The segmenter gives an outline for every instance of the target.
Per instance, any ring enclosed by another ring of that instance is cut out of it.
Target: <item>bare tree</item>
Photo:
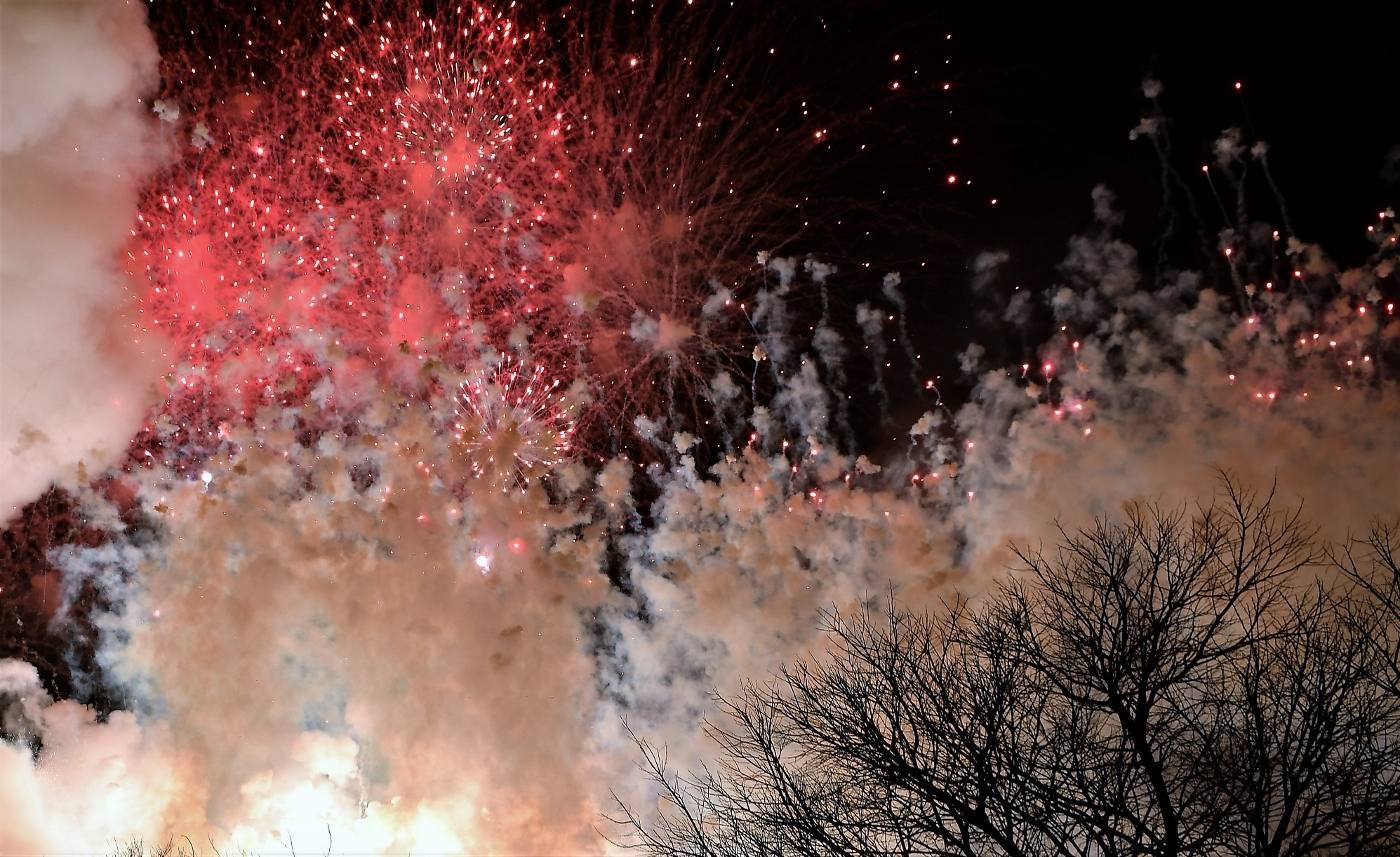
[[[619,803],[624,844],[667,855],[794,854],[1064,855],[1271,855],[1388,853],[1400,847],[1400,705],[1393,656],[1400,575],[1352,573],[1367,584],[1346,588],[1321,583],[1330,564],[1297,510],[1279,510],[1272,496],[1250,497],[1227,483],[1222,500],[1189,513],[1144,506],[1064,537],[1054,553],[1021,550],[1022,571],[975,606],[959,602],[929,616],[898,609],[827,615],[832,651],[787,667],[769,683],[745,683],[706,727],[718,750],[714,766],[683,774],[669,769],[664,751],[639,738],[643,768],[660,790],[659,809],[644,814]],[[1389,636],[1370,627],[1384,614]]]
[[[1355,602],[1357,608],[1354,619],[1372,642],[1376,673],[1373,678],[1385,686],[1393,695],[1400,695],[1400,524],[1376,523],[1366,538],[1351,543],[1332,555],[1333,562],[1358,586],[1364,595]]]

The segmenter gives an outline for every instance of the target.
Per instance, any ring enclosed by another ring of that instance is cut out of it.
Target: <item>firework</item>
[[[821,174],[809,156],[825,145],[807,100],[771,66],[772,26],[742,20],[735,12],[665,3],[649,16],[636,16],[620,5],[605,5],[568,23],[566,48],[573,73],[563,94],[576,121],[568,140],[574,164],[571,239],[564,249],[560,299],[553,304],[568,343],[586,370],[596,402],[589,415],[610,425],[630,425],[636,417],[669,418],[674,425],[708,434],[723,397],[712,388],[716,375],[752,375],[752,352],[759,335],[748,314],[762,287],[763,269],[752,260],[789,242],[801,231],[798,184]]]
[[[530,368],[508,355],[488,369],[478,372],[460,383],[455,396],[459,414],[454,426],[456,439],[468,461],[474,477],[488,481],[504,490],[522,485],[552,468],[569,455],[576,428],[576,393],[564,388],[561,381],[538,365]]]
[[[463,364],[487,335],[502,341],[533,314],[535,295],[548,288],[554,257],[550,194],[568,175],[558,160],[560,115],[547,103],[554,88],[544,63],[530,59],[535,42],[506,16],[458,9],[436,21],[417,13],[361,22],[327,5],[320,16],[321,32],[298,36],[278,31],[292,46],[280,52],[279,72],[211,89],[219,74],[183,71],[188,56],[170,64],[182,70],[156,109],[170,126],[181,156],[143,192],[128,254],[134,298],[146,328],[162,333],[174,343],[163,414],[183,427],[204,418],[247,420],[262,406],[304,404],[324,379],[332,386],[387,385],[411,396],[421,385],[424,360]]]
[[[1373,228],[1380,254],[1366,268],[1336,276],[1317,250],[1281,239],[1269,265],[1245,264],[1245,242],[1227,241],[1232,270],[1144,284],[1101,193],[1102,227],[1074,242],[1050,302],[1059,330],[1018,369],[983,374],[957,415],[928,412],[908,429],[909,455],[843,455],[831,405],[850,343],[826,297],[827,267],[763,250],[781,243],[772,208],[796,159],[762,129],[763,103],[725,92],[739,66],[698,58],[682,17],[649,20],[637,42],[597,39],[553,73],[536,31],[479,8],[349,18],[330,7],[276,44],[229,34],[249,55],[201,73],[192,93],[159,107],[181,157],[145,190],[128,257],[144,325],[176,341],[165,397],[137,440],[142,467],[82,496],[92,531],[0,541],[19,589],[5,592],[6,630],[60,627],[86,605],[93,657],[52,656],[91,669],[135,715],[49,700],[42,679],[54,666],[0,661],[7,728],[21,740],[0,742],[0,793],[17,796],[18,852],[84,852],[122,835],[207,837],[213,847],[353,853],[591,850],[610,786],[636,806],[656,795],[630,794],[624,718],[690,760],[713,694],[820,646],[813,629],[819,610],[856,608],[885,591],[919,607],[983,589],[1005,571],[1007,540],[1035,544],[1132,496],[1192,497],[1220,465],[1316,493],[1333,526],[1395,511],[1396,496],[1377,475],[1400,469],[1394,424],[1400,401],[1380,370],[1394,363],[1394,217],[1387,212]],[[705,461],[686,423],[705,424],[719,401],[753,429]],[[855,321],[868,335],[878,384],[891,331],[901,327],[871,286]],[[581,455],[588,424],[617,448],[638,428],[667,461]],[[824,298],[806,361],[798,302],[806,291]],[[21,525],[37,535],[47,516],[69,529],[67,508],[54,502]],[[904,300],[891,278],[885,304]]]
[[[435,315],[426,305],[435,300],[460,323],[464,317],[482,318],[503,332],[538,311],[539,294],[554,281],[559,239],[554,210],[568,189],[569,168],[563,150],[563,117],[555,105],[551,66],[537,54],[538,33],[523,32],[512,18],[480,8],[434,20],[417,13],[406,21],[389,19],[364,26],[327,8],[327,17],[339,27],[328,53],[333,78],[323,136],[335,141],[328,171],[340,179],[345,206],[355,206],[383,263],[375,275],[384,280],[392,328],[407,313]],[[419,298],[394,294],[396,284],[409,274],[431,279]],[[471,286],[451,308],[441,296],[444,273]],[[422,348],[433,322],[427,318],[403,327],[420,336],[405,340],[391,331],[390,339]]]
[[[165,412],[180,425],[203,422],[183,433],[207,437],[218,420],[248,420],[263,405],[305,403],[320,384],[382,385],[417,396],[432,365],[467,366],[481,349],[526,343],[552,365],[572,365],[589,386],[590,405],[578,415],[610,449],[624,444],[635,417],[670,417],[676,427],[705,430],[716,410],[715,378],[754,375],[750,357],[757,335],[747,304],[761,298],[763,270],[752,258],[792,234],[781,209],[803,154],[824,143],[806,129],[806,102],[765,98],[764,72],[750,39],[719,55],[708,49],[734,22],[719,14],[677,7],[629,29],[619,11],[565,23],[561,40],[483,7],[355,17],[327,3],[311,31],[264,20],[276,33],[276,61],[245,50],[246,78],[189,55],[169,62],[170,89],[158,107],[180,146],[180,158],[144,192],[128,258],[143,323],[174,341]]]

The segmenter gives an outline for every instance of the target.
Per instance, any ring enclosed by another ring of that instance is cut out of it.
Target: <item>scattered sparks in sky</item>
[[[491,479],[508,489],[550,470],[570,455],[570,447],[576,428],[575,403],[568,401],[560,380],[549,375],[542,366],[526,368],[507,355],[492,369],[474,374],[460,384],[456,396],[460,411],[455,425],[456,437],[470,460],[474,476]]]

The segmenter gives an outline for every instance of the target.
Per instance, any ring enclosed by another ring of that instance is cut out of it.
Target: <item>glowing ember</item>
[[[460,384],[456,396],[460,416],[455,425],[457,439],[468,458],[474,476],[491,480],[506,489],[541,475],[568,455],[576,427],[573,404],[558,379],[550,379],[542,367],[527,368],[507,355],[495,367],[477,374]]]

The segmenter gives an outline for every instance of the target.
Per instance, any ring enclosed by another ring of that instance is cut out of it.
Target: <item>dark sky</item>
[[[1020,363],[1037,341],[978,326],[965,264],[981,249],[1005,249],[1013,255],[1003,279],[1039,290],[1052,285],[1068,238],[1091,223],[1090,190],[1102,182],[1115,192],[1126,215],[1125,236],[1149,252],[1161,227],[1159,162],[1150,144],[1127,135],[1149,109],[1140,87],[1147,75],[1161,80],[1175,167],[1188,183],[1201,217],[1192,227],[1214,237],[1226,222],[1200,172],[1222,130],[1239,126],[1248,140],[1268,140],[1270,165],[1298,232],[1347,264],[1367,256],[1366,227],[1386,205],[1396,205],[1400,164],[1400,92],[1395,61],[1400,54],[1400,13],[1376,3],[1357,12],[1199,14],[1165,4],[1095,19],[1022,13],[1003,4],[976,10],[938,8],[933,4],[863,3],[829,11],[830,40],[813,48],[846,58],[831,90],[839,98],[918,73],[907,107],[886,108],[896,130],[885,143],[892,157],[867,159],[847,172],[845,180],[903,193],[903,209],[924,222],[927,252],[909,247],[919,232],[866,239],[868,256],[903,262],[910,299],[920,311],[915,326],[927,362],[942,375],[955,373],[957,351],[977,339],[1005,359]],[[1274,196],[1256,170],[1248,186],[1252,217],[1278,222]],[[958,185],[945,184],[949,173],[959,176]]]
[[[1388,189],[1379,175],[1388,152],[1400,143],[1400,97],[1396,74],[1400,14],[1378,15],[1379,3],[1366,15],[1328,17],[1312,12],[1304,20],[1267,16],[1230,22],[1214,17],[1169,20],[1088,28],[1058,21],[1039,28],[1032,23],[971,21],[955,36],[963,48],[957,58],[967,89],[966,108],[981,140],[968,152],[989,185],[1004,189],[1001,217],[988,220],[988,235],[1034,223],[1072,223],[1087,218],[1083,192],[1102,181],[1124,197],[1130,211],[1155,206],[1157,191],[1156,161],[1148,146],[1128,140],[1127,133],[1144,111],[1139,82],[1149,74],[1166,84],[1163,99],[1181,168],[1210,162],[1210,145],[1222,129],[1238,125],[1249,138],[1271,142],[1271,163],[1299,231],[1346,256],[1365,252],[1362,232],[1383,204],[1394,200],[1394,176]],[[1208,199],[1203,180],[1197,190]]]

